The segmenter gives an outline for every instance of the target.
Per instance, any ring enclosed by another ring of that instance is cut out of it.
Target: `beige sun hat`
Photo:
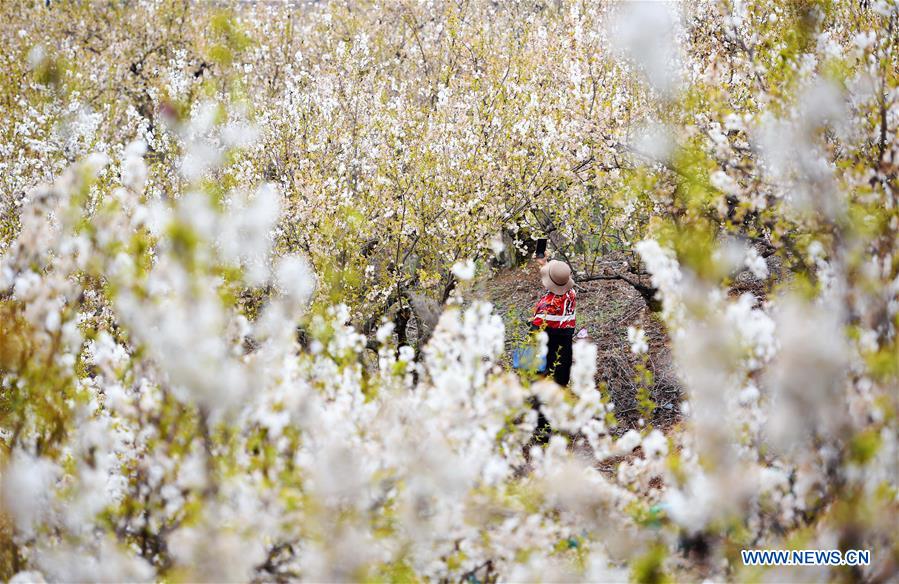
[[[571,276],[571,268],[564,262],[557,260],[551,260],[541,268],[540,273],[542,284],[548,290],[557,295],[563,295],[573,288],[574,282]]]

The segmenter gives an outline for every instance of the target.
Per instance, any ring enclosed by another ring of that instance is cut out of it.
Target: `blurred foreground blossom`
[[[681,58],[678,40],[680,24],[679,15],[675,4],[666,2],[630,2],[616,6],[615,17],[610,21],[605,32],[612,45],[622,58],[633,61],[644,74],[654,89],[666,96],[672,96],[679,88],[681,81],[680,68]]]
[[[646,341],[645,332],[643,329],[630,326],[627,329],[628,342],[630,343],[631,351],[635,354],[641,354],[647,352],[648,348],[648,345]]]
[[[452,270],[453,274],[461,280],[470,280],[474,277],[475,271],[475,262],[470,259],[458,262],[453,265]]]

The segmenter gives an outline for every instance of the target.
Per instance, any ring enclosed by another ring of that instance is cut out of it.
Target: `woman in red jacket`
[[[552,260],[547,263],[541,257],[537,260],[542,265],[540,272],[541,281],[546,291],[536,304],[531,322],[531,331],[544,330],[548,337],[545,375],[552,375],[558,385],[566,386],[569,381],[572,362],[572,346],[576,321],[576,294],[571,276],[571,268],[564,262]],[[553,430],[543,412],[538,398],[534,395],[529,402],[537,410],[538,418],[533,439],[536,444],[546,444]]]
[[[547,292],[536,304],[531,322],[532,330],[544,330],[548,336],[548,345],[546,373],[553,376],[557,384],[564,386],[568,384],[572,362],[572,346],[576,322],[576,294],[570,268],[566,263],[556,260],[552,260],[542,266],[540,272],[541,281]]]

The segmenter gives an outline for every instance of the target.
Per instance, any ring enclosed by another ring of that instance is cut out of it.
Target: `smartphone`
[[[547,246],[547,238],[541,238],[537,240],[537,245],[535,255],[536,258],[544,258]]]

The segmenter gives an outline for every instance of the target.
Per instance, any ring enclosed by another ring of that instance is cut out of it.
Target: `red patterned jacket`
[[[575,307],[576,303],[576,293],[574,289],[561,296],[548,291],[537,303],[534,310],[534,316],[531,322],[534,327],[545,327],[549,329],[574,329],[576,321]]]

